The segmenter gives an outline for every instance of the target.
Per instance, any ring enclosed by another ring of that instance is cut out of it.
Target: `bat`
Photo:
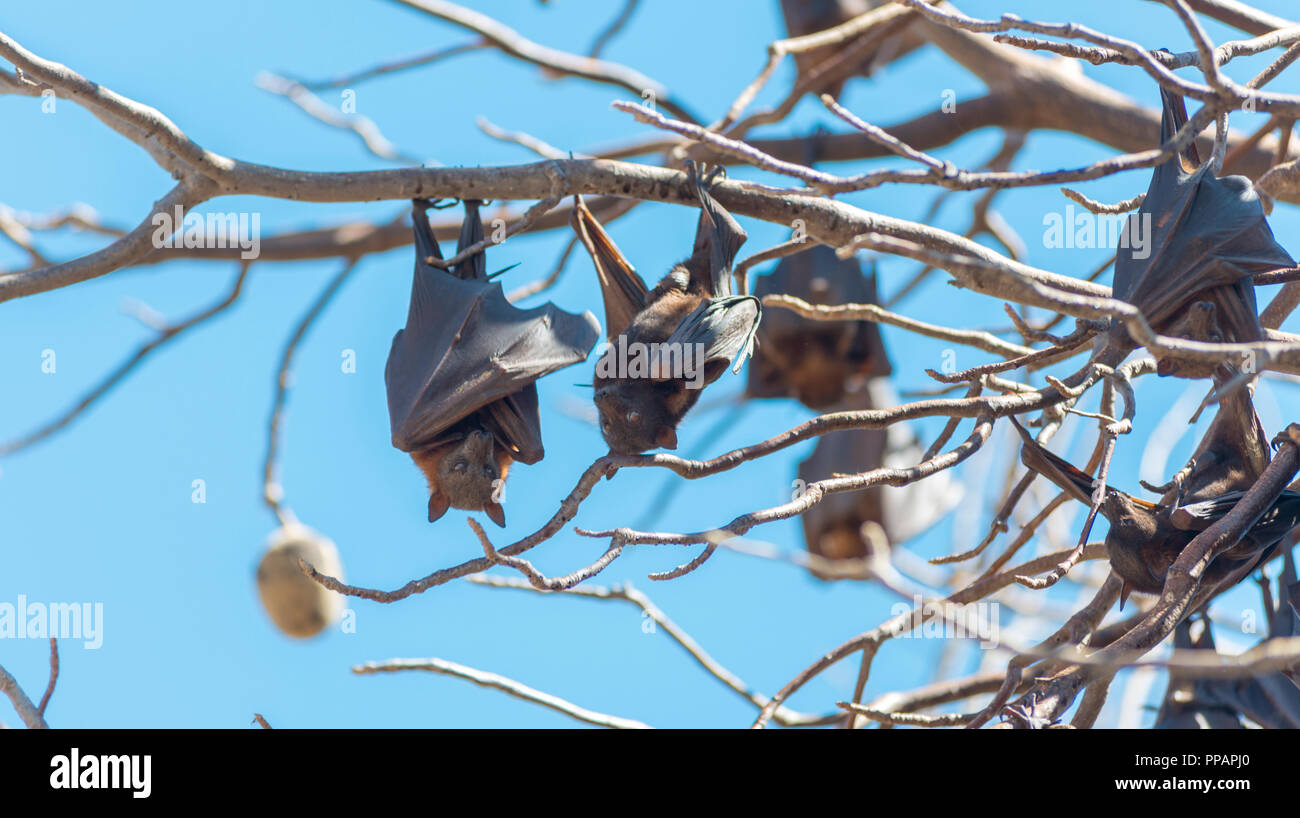
[[[885,486],[877,485],[859,491],[828,494],[801,515],[805,544],[809,552],[828,560],[861,560],[870,556],[870,542],[861,529],[868,522],[885,525]],[[797,473],[801,486],[843,474],[857,474],[884,466],[887,438],[886,429],[855,429],[833,432],[819,437],[812,454],[799,464]],[[866,389],[862,388],[849,396],[843,409],[869,409],[874,407]],[[813,566],[812,573],[820,579],[835,578]]]
[[[789,310],[768,311],[756,335],[755,351],[748,372],[746,394],[747,398],[793,397],[811,409],[824,410],[842,400],[852,379],[888,376],[893,371],[886,354],[878,325],[870,321],[820,321],[804,318]],[[840,259],[832,248],[819,245],[781,260],[773,272],[755,280],[754,294],[761,299],[765,294],[788,294],[812,304],[877,304],[875,272],[864,276],[856,258]]]
[[[876,485],[860,491],[829,494],[801,515],[805,544],[809,552],[829,560],[861,560],[871,556],[871,541],[864,535],[863,526],[869,521],[880,525],[889,544],[903,542],[931,527],[954,507],[961,497],[960,486],[951,482],[948,471],[941,471],[922,481],[899,486]],[[906,468],[914,466],[923,458],[923,450],[913,432],[905,424],[894,424],[885,429],[861,429],[838,431],[819,437],[812,454],[797,467],[802,486],[841,474],[856,474],[879,468]],[[860,411],[896,405],[898,398],[885,378],[873,378],[846,388],[844,400],[833,407],[837,411]],[[813,567],[813,574],[822,579],[836,579]]]
[[[837,26],[883,5],[887,0],[781,0],[781,8],[789,37],[799,37]],[[865,76],[870,74],[875,64],[882,63],[913,50],[923,43],[921,37],[907,30],[886,37],[881,44],[864,55],[856,73]],[[823,63],[834,58],[838,52],[849,44],[826,46],[794,53],[796,67],[800,80],[808,76]],[[840,80],[822,90],[838,98],[846,80]]]
[[[1166,693],[1152,729],[1243,729],[1238,708],[1224,702],[1212,685],[1212,680],[1184,676],[1176,671],[1171,671]],[[1207,619],[1198,633],[1193,634],[1191,620],[1183,620],[1174,630],[1173,645],[1175,650],[1184,651],[1196,649],[1214,651],[1215,646]]]
[[[1278,244],[1267,222],[1262,202],[1251,181],[1243,176],[1215,177],[1208,162],[1202,166],[1194,143],[1154,170],[1143,205],[1130,221],[1118,250],[1113,283],[1113,296],[1137,306],[1154,329],[1161,334],[1210,342],[1248,342],[1263,339],[1251,275],[1296,264],[1287,251]],[[1231,375],[1232,364],[1202,364],[1158,356],[1158,374],[1194,378]],[[1162,87],[1161,142],[1168,141],[1188,120],[1183,98]],[[1111,338],[1116,348],[1131,349],[1135,346],[1120,320],[1112,319]],[[1145,232],[1146,242],[1133,240]]]
[[[1121,606],[1131,591],[1160,594],[1169,568],[1193,537],[1230,512],[1268,464],[1268,444],[1244,388],[1225,397],[1209,430],[1194,454],[1192,468],[1181,484],[1168,492],[1158,505],[1105,485],[1100,511],[1111,524],[1105,542],[1111,567],[1122,580]],[[1300,493],[1287,489],[1236,545],[1217,556],[1202,576],[1202,586],[1229,587],[1273,556],[1280,540],[1300,522]],[[1028,468],[1043,475],[1076,500],[1090,504],[1095,479],[1043,447],[1013,417],[1012,422],[1022,438],[1021,460]]]
[[[1156,723],[1155,728],[1241,727],[1240,717],[1244,716],[1262,727],[1276,729],[1294,729],[1300,726],[1300,687],[1294,667],[1240,678],[1183,678],[1175,671],[1171,671],[1169,688]],[[1295,568],[1288,549],[1284,549],[1284,569],[1278,580],[1280,595],[1273,610],[1266,609],[1269,627],[1268,639],[1293,637],[1300,634],[1300,609],[1295,608],[1297,591]],[[1209,620],[1205,618],[1202,632],[1193,636],[1190,621],[1181,622],[1174,632],[1174,648],[1215,650]]]
[[[429,484],[428,520],[436,521],[450,508],[483,512],[498,525],[505,526],[500,490],[514,461],[532,465],[544,457],[535,382],[540,377],[586,359],[599,336],[599,324],[589,311],[577,316],[549,303],[526,311],[508,303],[499,283],[487,280],[485,253],[479,252],[444,271],[430,262],[443,259],[427,218],[428,201],[416,199],[413,206],[416,259],[406,326],[395,334],[386,365],[385,378],[393,447],[410,454]],[[458,253],[480,241],[484,236],[478,201],[466,200]]]
[[[609,346],[597,363],[593,383],[602,436],[614,454],[634,454],[661,447],[672,449],[677,445],[676,429],[684,416],[697,402],[703,387],[717,380],[734,360],[733,373],[753,351],[754,335],[762,316],[758,298],[731,293],[731,267],[738,249],[748,237],[742,228],[711,196],[693,164],[689,176],[701,209],[692,255],[676,265],[650,290],[582,201],[576,196],[571,225],[593,260],[602,293]]]

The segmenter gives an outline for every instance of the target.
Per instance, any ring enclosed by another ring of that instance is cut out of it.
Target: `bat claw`
[[[1300,424],[1295,423],[1291,423],[1274,438],[1271,443],[1271,447],[1275,452],[1282,444],[1289,443],[1300,448]]]

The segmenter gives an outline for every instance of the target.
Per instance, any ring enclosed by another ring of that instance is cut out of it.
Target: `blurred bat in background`
[[[883,494],[890,489],[884,486],[874,486],[858,491],[829,494],[801,515],[805,543],[809,552],[828,560],[861,560],[873,555],[870,550],[871,542],[862,530],[865,523],[884,524]],[[857,429],[833,432],[820,437],[811,455],[798,465],[799,482],[804,485],[841,475],[862,473],[883,467],[887,436],[885,429]],[[841,410],[875,408],[864,389],[848,396]],[[811,572],[820,579],[833,579],[833,576],[814,567]]]
[[[755,350],[748,374],[746,396],[752,398],[793,397],[810,408],[822,411],[842,400],[855,379],[888,376],[892,371],[877,323],[869,321],[819,321],[805,318],[787,309],[768,310],[756,335]],[[781,260],[773,272],[755,280],[754,295],[787,294],[815,305],[877,304],[875,272],[864,276],[856,258],[840,259],[831,247],[818,245]]]
[[[798,37],[822,31],[842,24],[885,4],[886,0],[781,0],[781,9],[789,37]],[[871,73],[875,65],[890,61],[923,45],[926,41],[918,34],[904,30],[886,36],[879,45],[864,54],[855,73],[865,76]],[[821,65],[833,59],[852,43],[841,43],[794,53],[796,68],[800,79],[807,77]],[[828,86],[814,89],[838,97],[846,80],[841,79]]]
[[[1238,709],[1215,694],[1210,681],[1175,671],[1170,671],[1167,689],[1152,729],[1244,729]],[[1173,648],[1180,651],[1201,650],[1212,652],[1216,649],[1208,619],[1201,619],[1198,631],[1193,633],[1194,620],[1186,619],[1174,629]]]
[[[1138,307],[1152,327],[1161,334],[1211,342],[1249,342],[1263,339],[1251,275],[1296,265],[1290,255],[1278,244],[1266,220],[1263,205],[1251,181],[1243,176],[1214,177],[1210,162],[1202,165],[1194,143],[1155,169],[1142,207],[1128,222],[1118,250],[1113,283],[1113,295]],[[1230,364],[1203,364],[1158,357],[1158,374],[1190,378],[1230,376],[1236,369]],[[1161,142],[1170,140],[1188,120],[1183,98],[1162,87]],[[1135,346],[1122,322],[1112,319],[1111,342],[1118,349],[1129,350]]]
[[[1132,590],[1154,594],[1161,593],[1169,567],[1193,538],[1229,512],[1263,472],[1269,461],[1269,446],[1245,388],[1226,396],[1215,418],[1193,456],[1190,473],[1156,505],[1106,485],[1100,511],[1111,524],[1105,542],[1111,566],[1124,582],[1120,605]],[[1227,586],[1237,582],[1272,556],[1280,540],[1300,521],[1300,493],[1287,489],[1240,541],[1214,559],[1202,578],[1202,586]],[[1030,469],[1040,473],[1081,503],[1090,503],[1095,479],[1044,448],[1013,417],[1011,421],[1023,439],[1021,461]]]
[[[1240,728],[1242,716],[1267,729],[1300,729],[1300,681],[1295,681],[1299,664],[1289,669],[1265,672],[1242,678],[1199,678],[1171,669],[1169,686],[1154,727],[1158,729],[1199,728]],[[1271,610],[1266,606],[1269,639],[1300,636],[1300,610],[1296,606],[1296,598],[1300,590],[1290,552],[1293,536],[1284,545],[1284,570],[1277,580],[1279,594]],[[1181,623],[1174,632],[1174,649],[1194,649],[1215,650],[1209,618],[1203,616],[1199,633],[1195,631],[1196,624],[1189,620]],[[1266,593],[1265,600],[1272,601]]]
[[[901,543],[932,526],[958,503],[962,494],[961,485],[952,482],[948,471],[940,471],[921,481],[901,486],[877,485],[860,491],[829,494],[801,515],[806,547],[810,553],[831,560],[861,560],[871,556],[871,542],[862,529],[865,523],[880,524],[889,545]],[[894,424],[885,429],[859,429],[833,432],[819,437],[812,454],[798,466],[798,478],[803,485],[840,475],[858,474],[879,468],[905,468],[917,465],[923,457],[923,449],[907,424]],[[842,402],[833,407],[837,411],[854,411],[891,407],[899,401],[885,378],[874,378],[849,387]],[[820,579],[836,579],[835,575],[812,568],[812,573]]]
[[[701,207],[693,254],[673,267],[651,291],[579,197],[575,197],[572,226],[593,260],[603,294],[609,348],[596,364],[594,401],[598,410],[602,435],[613,453],[634,454],[661,447],[671,449],[677,446],[676,428],[686,413],[697,402],[704,386],[718,379],[734,359],[736,372],[750,353],[762,310],[756,297],[731,294],[731,267],[736,253],[747,237],[738,224],[710,195],[693,164],[689,175]]]
[[[599,336],[599,325],[590,311],[578,316],[561,310],[550,303],[525,311],[508,303],[498,283],[488,281],[485,255],[482,251],[443,271],[428,261],[443,258],[427,219],[428,200],[415,200],[413,215],[416,257],[407,325],[394,336],[385,371],[393,446],[410,454],[429,484],[428,520],[438,520],[449,507],[484,512],[498,525],[505,526],[500,489],[514,460],[530,465],[543,458],[536,379],[585,359]],[[478,201],[468,200],[458,248],[463,251],[484,237]]]

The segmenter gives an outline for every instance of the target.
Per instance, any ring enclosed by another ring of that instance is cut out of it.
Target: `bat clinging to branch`
[[[498,283],[488,281],[485,254],[481,251],[444,271],[430,262],[442,257],[426,216],[430,202],[415,200],[413,218],[417,258],[406,327],[395,334],[385,372],[393,446],[410,453],[430,484],[429,521],[439,519],[449,507],[486,513],[496,524],[505,526],[500,491],[512,462],[535,463],[543,457],[536,379],[586,359],[600,332],[593,314],[574,315],[549,304],[525,311],[508,303]],[[466,215],[458,244],[461,251],[482,240],[484,235],[477,201],[465,201]]]
[[[855,379],[887,376],[892,372],[877,323],[863,320],[819,321],[805,318],[789,310],[769,310],[757,333],[755,350],[748,374],[747,397],[793,397],[812,409],[825,410],[842,400]],[[856,258],[840,259],[830,247],[819,245],[781,260],[773,272],[755,280],[754,294],[760,298],[768,294],[787,294],[816,305],[876,304],[876,274],[864,276]]]
[[[676,448],[676,428],[689,409],[697,402],[703,387],[719,378],[734,359],[736,372],[750,352],[762,311],[756,297],[731,294],[731,268],[736,252],[746,239],[746,233],[710,195],[692,165],[691,177],[701,208],[693,254],[672,268],[651,291],[579,198],[574,197],[573,227],[594,261],[604,300],[609,348],[597,363],[593,386],[602,435],[613,453],[634,454],[657,448]]]
[[[1296,264],[1275,239],[1266,219],[1263,205],[1251,181],[1243,176],[1214,177],[1211,162],[1202,165],[1194,143],[1155,169],[1143,205],[1128,225],[1128,232],[1118,251],[1114,276],[1113,295],[1138,307],[1155,330],[1162,334],[1213,342],[1250,342],[1262,339],[1251,275]],[[1183,98],[1162,87],[1161,141],[1167,141],[1188,121]],[[1158,374],[1194,378],[1226,374],[1221,366],[1160,358]],[[1121,348],[1133,348],[1127,332],[1117,320],[1112,326],[1112,340]],[[1136,241],[1139,231],[1146,241]]]
[[[1133,590],[1157,595],[1163,589],[1168,569],[1196,535],[1230,512],[1268,465],[1268,446],[1245,389],[1239,389],[1225,399],[1194,456],[1194,464],[1185,479],[1165,495],[1159,504],[1143,500],[1106,485],[1100,511],[1111,524],[1105,542],[1111,567],[1124,582],[1121,601]],[[1287,490],[1238,542],[1221,552],[1209,565],[1202,579],[1202,586],[1234,584],[1272,556],[1281,538],[1300,522],[1300,493]],[[1091,503],[1095,482],[1094,478],[1041,446],[1013,417],[1012,421],[1023,440],[1021,461],[1082,503]]]

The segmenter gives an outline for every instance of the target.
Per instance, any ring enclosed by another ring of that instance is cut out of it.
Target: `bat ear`
[[[707,384],[715,381],[722,376],[730,365],[729,359],[715,359],[704,364],[704,382]]]
[[[445,514],[449,507],[449,501],[439,488],[431,495],[428,505],[428,522],[435,522]]]
[[[503,508],[498,502],[488,502],[484,507],[484,511],[493,522],[500,527],[505,527],[505,517]]]
[[[655,437],[655,442],[659,447],[669,449],[676,449],[678,444],[677,437],[675,431],[672,427],[665,425],[658,430]]]

